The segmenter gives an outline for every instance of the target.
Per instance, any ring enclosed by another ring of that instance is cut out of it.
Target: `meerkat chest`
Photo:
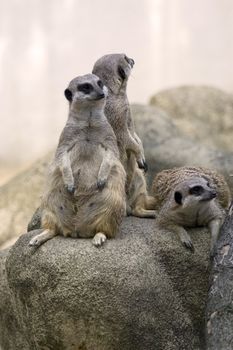
[[[205,226],[212,220],[217,217],[221,217],[222,214],[220,209],[218,207],[214,202],[204,202],[203,205],[195,207],[185,209],[178,214],[178,221],[183,225],[187,227],[194,227]]]

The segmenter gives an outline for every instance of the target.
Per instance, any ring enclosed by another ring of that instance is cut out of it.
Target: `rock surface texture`
[[[217,242],[216,253],[211,265],[211,271],[210,286],[208,294],[206,314],[206,328],[207,350],[232,350],[233,346],[232,338],[233,320],[233,297],[232,293],[233,287],[233,262],[232,258],[233,254],[233,207],[232,207],[222,228],[219,241]]]
[[[3,350],[54,350],[120,350],[165,350],[204,350],[204,310],[208,287],[209,245],[209,235],[206,230],[195,229],[190,232],[195,248],[195,253],[190,253],[180,243],[177,237],[169,233],[154,232],[154,219],[140,219],[131,217],[124,220],[121,230],[116,239],[107,241],[106,245],[99,249],[92,246],[91,240],[57,237],[47,242],[37,249],[28,246],[29,239],[38,232],[33,231],[20,237],[13,247],[0,253],[0,345]]]
[[[225,150],[232,151],[233,125],[233,95],[216,88],[208,86],[183,86],[162,91],[153,96],[150,100],[150,104],[162,109],[169,115],[180,130],[189,137],[194,140],[200,141],[207,146],[213,146]]]

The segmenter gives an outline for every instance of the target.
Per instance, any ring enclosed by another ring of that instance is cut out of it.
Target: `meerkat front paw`
[[[146,173],[148,170],[148,166],[146,162],[144,161],[146,160],[141,159],[136,161],[138,162],[137,163],[139,168],[144,170]]]
[[[38,247],[41,243],[40,244],[40,239],[36,236],[34,237],[30,240],[30,241],[28,245],[30,246],[34,246]]]
[[[67,191],[71,194],[74,194],[75,190],[75,186],[72,184],[66,184],[65,187]]]
[[[94,246],[99,247],[103,245],[107,238],[106,238],[105,234],[104,234],[100,232],[98,233],[94,236],[94,237],[92,241],[93,245],[96,245]]]
[[[193,254],[195,250],[192,242],[191,239],[183,239],[182,241],[182,245],[183,244],[185,248],[189,249]]]

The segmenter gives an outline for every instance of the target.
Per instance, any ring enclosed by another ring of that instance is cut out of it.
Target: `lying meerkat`
[[[94,236],[93,241],[94,245],[99,246],[104,243],[107,237],[114,237],[118,229],[125,212],[125,171],[120,161],[116,138],[112,128],[104,115],[105,98],[107,94],[107,89],[99,78],[91,73],[72,80],[65,91],[65,95],[70,104],[68,120],[62,132],[48,178],[48,186],[41,203],[41,227],[45,230],[31,239],[29,245],[37,246],[59,234],[66,236],[89,238]]]
[[[191,239],[184,227],[208,226],[211,233],[211,246],[210,251],[212,256],[214,251],[214,247],[227,209],[230,203],[230,190],[223,176],[212,170],[199,167],[182,167],[165,170],[157,174],[153,182],[152,189],[156,202],[156,209],[160,210],[155,224],[160,228],[167,229],[178,234],[182,243],[189,249],[194,250]]]
[[[143,147],[142,143],[135,131],[134,125],[126,92],[128,79],[134,64],[134,60],[128,57],[124,54],[111,54],[101,57],[95,64],[92,72],[98,76],[108,88],[109,92],[105,108],[105,114],[113,129],[116,134],[121,161],[125,169],[127,177],[126,185],[127,201],[127,208],[128,212],[135,216],[144,217],[155,217],[155,210],[154,212],[155,203],[154,198],[148,195],[146,182],[144,174],[142,170],[138,169],[137,162],[140,164],[135,156],[135,152],[127,147],[127,142],[129,135],[134,139],[140,149],[141,158],[145,159]],[[144,168],[146,171],[147,167],[144,162]]]

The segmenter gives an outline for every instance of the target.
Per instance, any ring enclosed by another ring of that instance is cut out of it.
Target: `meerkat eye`
[[[195,186],[189,190],[189,193],[192,195],[201,195],[203,192],[203,187],[201,186]]]
[[[182,194],[178,191],[177,190],[174,194],[174,198],[176,203],[180,205],[182,204]]]
[[[120,77],[124,80],[126,78],[126,74],[124,70],[120,65],[118,68],[118,73]]]
[[[97,83],[100,88],[103,88],[104,85],[102,81],[100,79]]]
[[[77,86],[77,90],[86,94],[88,94],[92,92],[93,91],[93,87],[92,85],[88,83],[83,83],[85,84],[81,84]]]

